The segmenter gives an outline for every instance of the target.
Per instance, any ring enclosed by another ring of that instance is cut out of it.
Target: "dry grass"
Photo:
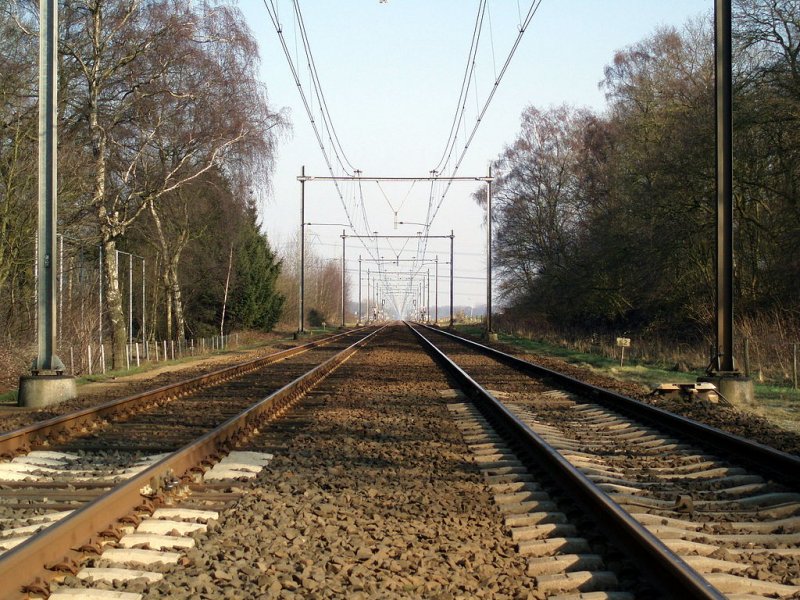
[[[520,338],[542,341],[582,353],[592,354],[612,359],[619,358],[620,350],[616,345],[616,336],[631,338],[631,347],[625,350],[626,362],[643,363],[667,369],[678,367],[695,371],[704,369],[710,364],[711,339],[690,343],[673,339],[663,334],[589,333],[577,330],[557,330],[551,327],[533,327],[499,319],[498,328]],[[773,313],[764,316],[742,318],[737,323],[735,335],[735,355],[737,368],[753,377],[755,381],[779,386],[792,385],[794,363],[793,354],[795,344],[800,355],[800,320],[783,314]]]

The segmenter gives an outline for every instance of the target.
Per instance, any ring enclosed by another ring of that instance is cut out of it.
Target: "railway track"
[[[147,409],[125,407],[125,417],[78,418],[79,437],[64,432],[63,421],[21,443],[16,432],[8,434],[21,481],[0,482],[0,542],[15,539],[14,547],[0,554],[0,597],[19,597],[23,587],[32,597],[137,599],[162,597],[280,597],[285,592],[301,597],[421,597],[430,596],[630,599],[664,597],[719,598],[798,597],[798,497],[791,485],[780,485],[752,459],[745,464],[581,396],[574,385],[560,390],[554,380],[540,381],[485,356],[485,351],[429,329],[424,333],[462,366],[435,370],[408,329],[397,325],[354,341],[345,337],[280,362],[280,368],[246,374],[189,395],[142,400]],[[435,349],[426,348],[442,366],[447,359]]]
[[[800,459],[717,431],[528,364],[468,340],[427,328],[423,335],[436,343],[443,363],[446,355],[461,369],[460,380],[472,380],[472,392],[487,417],[528,434],[528,442],[540,447],[539,457],[550,461],[559,478],[571,481],[574,495],[586,494],[585,505],[599,511],[607,503],[606,532],[616,541],[634,553],[653,553],[651,569],[668,568],[695,588],[691,597],[784,598],[800,597],[800,496],[797,492]],[[619,526],[627,527],[628,533],[619,533]]]
[[[185,534],[206,528],[203,522],[216,517],[219,510],[240,496],[226,491],[232,479],[252,477],[272,458],[268,453],[229,453],[232,442],[253,429],[254,422],[279,411],[362,343],[366,332],[356,331],[334,336],[151,391],[38,423],[0,436],[0,452],[7,460],[0,464],[0,578],[9,597],[17,597],[24,585],[29,592],[47,595],[47,578],[55,571],[102,579],[117,577],[150,577],[142,572],[82,570],[76,557],[83,552],[100,553],[107,540],[113,540],[122,554],[115,560],[124,561],[138,554],[125,549],[140,546],[159,549],[178,547],[191,541],[176,541],[163,534],[175,531]],[[156,508],[177,493],[193,498],[178,512]],[[139,551],[139,560],[176,559],[175,554],[145,556]]]

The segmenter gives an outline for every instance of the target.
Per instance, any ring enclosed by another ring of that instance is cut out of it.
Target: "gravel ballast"
[[[205,533],[195,535],[199,546],[187,555],[189,566],[173,567],[163,582],[150,587],[147,598],[515,598],[537,598],[532,579],[525,574],[525,563],[504,531],[500,516],[447,409],[442,391],[451,387],[428,356],[420,352],[407,332],[390,347],[382,347],[379,340],[354,356],[288,415],[268,425],[244,449],[271,452],[276,456],[242,500]]]

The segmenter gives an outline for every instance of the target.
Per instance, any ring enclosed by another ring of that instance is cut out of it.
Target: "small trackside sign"
[[[617,337],[616,340],[616,345],[619,347],[630,347],[631,343],[631,339],[630,338],[622,337]]]

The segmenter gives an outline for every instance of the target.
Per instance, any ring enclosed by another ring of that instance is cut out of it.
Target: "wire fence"
[[[162,362],[180,360],[187,357],[196,357],[239,346],[239,334],[222,335],[194,339],[135,342],[131,344],[126,344],[123,370],[129,370],[143,366]],[[83,376],[104,374],[111,370],[110,362],[111,350],[111,343],[95,342],[77,346],[71,345],[61,350],[69,375]]]

